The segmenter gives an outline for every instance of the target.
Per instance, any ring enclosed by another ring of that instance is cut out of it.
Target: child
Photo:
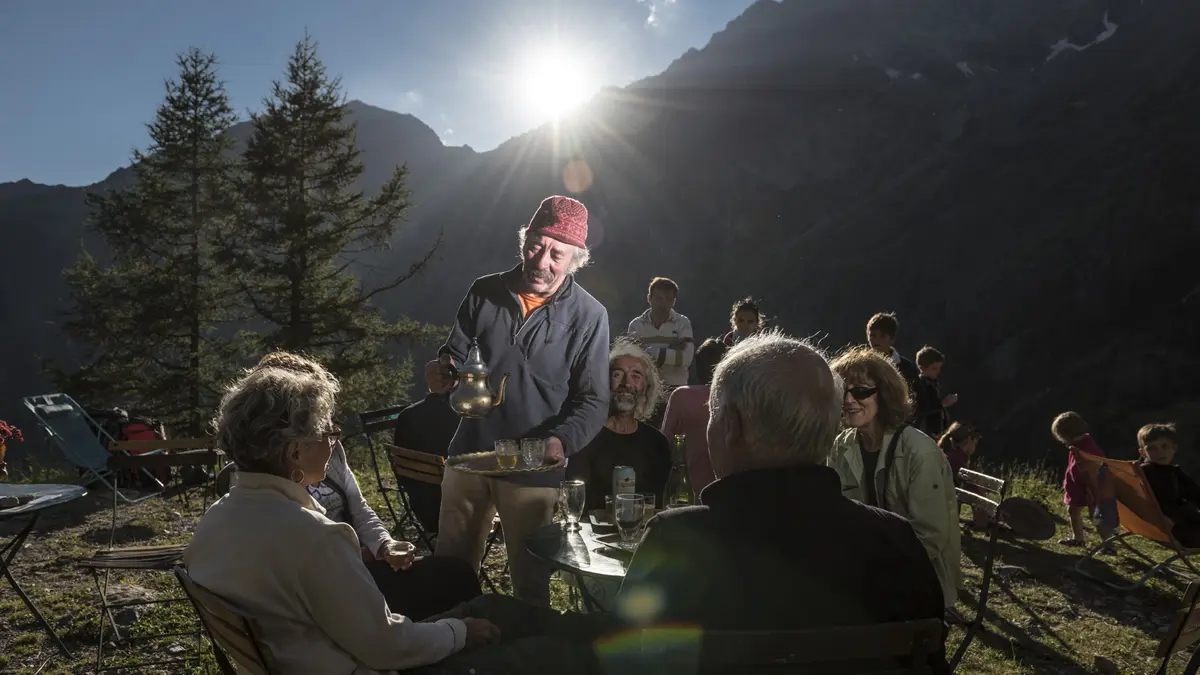
[[[975,429],[961,422],[954,422],[938,441],[938,445],[946,456],[956,480],[959,469],[966,467],[976,450],[981,434]]]
[[[958,470],[968,466],[971,457],[975,454],[979,441],[982,437],[981,433],[974,428],[961,422],[954,422],[937,442],[949,462],[956,486],[958,483]],[[988,526],[990,519],[985,511],[972,509],[973,517],[972,522],[967,525],[968,529],[983,529]]]
[[[1173,523],[1172,534],[1179,543],[1188,548],[1200,547],[1200,487],[1173,462],[1178,446],[1178,437],[1174,424],[1159,423],[1143,426],[1138,433],[1139,452],[1143,459],[1141,468],[1162,511]]]
[[[947,428],[949,417],[946,409],[955,404],[958,398],[956,394],[941,397],[938,381],[945,361],[945,355],[933,347],[925,346],[916,353],[916,363],[921,373],[914,388],[913,394],[916,404],[914,424],[932,438],[939,438]]]
[[[1116,512],[1111,499],[1099,500],[1088,488],[1082,469],[1076,467],[1075,453],[1079,452],[1101,457],[1106,457],[1093,439],[1086,421],[1075,412],[1064,412],[1053,420],[1051,431],[1057,440],[1071,451],[1063,482],[1064,502],[1067,506],[1073,533],[1073,538],[1060,540],[1060,545],[1073,546],[1083,546],[1085,542],[1083,526],[1083,510],[1090,506],[1096,507],[1096,527],[1103,540],[1108,540],[1117,524],[1113,522]]]

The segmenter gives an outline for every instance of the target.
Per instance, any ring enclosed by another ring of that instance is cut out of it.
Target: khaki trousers
[[[551,570],[549,564],[530,555],[524,543],[538,528],[552,523],[558,490],[552,487],[531,487],[499,479],[448,470],[444,474],[436,551],[437,556],[451,556],[467,561],[478,571],[494,515],[498,513],[502,524],[515,597],[536,606],[549,607],[549,581]]]

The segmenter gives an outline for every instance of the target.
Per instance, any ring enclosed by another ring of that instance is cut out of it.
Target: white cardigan
[[[281,672],[297,675],[363,675],[412,668],[439,662],[465,647],[466,627],[461,620],[448,619],[421,624],[391,612],[361,560],[358,537],[349,525],[331,522],[304,488],[283,478],[266,474],[238,472],[228,495],[216,502],[203,516],[184,555],[184,563],[194,581],[260,622],[264,641],[278,661]]]

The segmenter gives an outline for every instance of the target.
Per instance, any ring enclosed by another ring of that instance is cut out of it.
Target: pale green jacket
[[[960,560],[961,548],[957,498],[949,464],[941,450],[931,438],[913,427],[906,427],[902,433],[891,466],[886,465],[886,455],[893,433],[885,434],[876,467],[875,478],[877,489],[884,484],[884,472],[889,471],[885,498],[880,505],[908,520],[928,553],[942,586],[946,607],[952,607],[956,601],[960,577]],[[863,465],[857,439],[857,430],[848,429],[837,437],[828,463],[840,476],[843,496],[865,503],[862,481]]]

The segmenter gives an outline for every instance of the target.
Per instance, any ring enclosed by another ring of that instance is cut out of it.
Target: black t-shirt
[[[860,444],[859,449],[864,468],[862,482],[862,486],[866,501],[865,503],[870,506],[878,506],[878,500],[876,492],[875,478],[875,474],[878,458],[881,452],[872,452],[865,450]]]
[[[635,472],[637,493],[653,493],[657,495],[657,507],[662,507],[667,477],[671,468],[670,449],[666,437],[656,428],[639,422],[635,431],[629,434],[619,434],[605,426],[585,448],[569,459],[566,474],[567,479],[576,479],[585,481],[586,503],[588,509],[603,510],[605,497],[612,494],[613,467],[623,465],[632,467]]]

